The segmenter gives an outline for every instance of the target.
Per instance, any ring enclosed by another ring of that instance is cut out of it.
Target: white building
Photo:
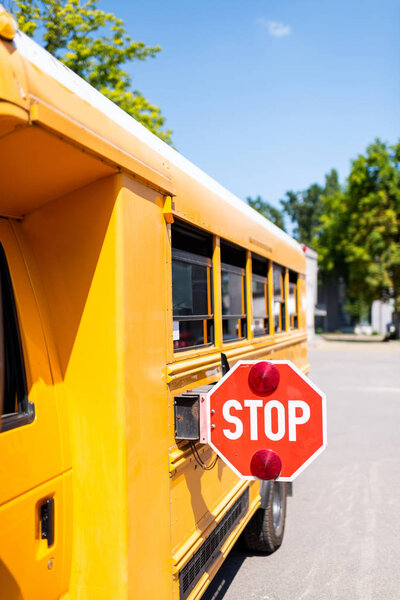
[[[308,339],[312,339],[315,334],[315,312],[317,301],[318,275],[318,263],[317,261],[318,257],[317,252],[308,247],[303,245],[303,249],[306,259],[306,319],[308,335]]]
[[[380,334],[385,335],[389,332],[388,327],[393,324],[394,303],[394,299],[390,299],[386,302],[379,300],[374,301],[371,308],[371,326],[372,332],[376,332]]]

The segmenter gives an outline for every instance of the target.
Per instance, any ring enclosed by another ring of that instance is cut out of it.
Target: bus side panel
[[[166,327],[166,224],[162,213],[163,199],[154,191],[126,177],[124,179],[123,201],[120,212],[122,236],[124,245],[123,252],[125,319],[125,366],[127,425],[128,564],[128,598],[158,598],[168,600],[172,595],[170,545],[170,507],[168,461],[168,410],[167,387],[165,377],[166,351],[165,335]]]
[[[52,202],[27,216],[22,225],[36,260],[49,310],[49,318],[59,359],[67,407],[71,448],[73,480],[72,524],[72,563],[70,598],[105,600],[127,597],[126,556],[126,476],[124,383],[121,359],[123,352],[122,301],[120,272],[115,266],[121,261],[115,205],[117,201],[120,176],[103,179]]]

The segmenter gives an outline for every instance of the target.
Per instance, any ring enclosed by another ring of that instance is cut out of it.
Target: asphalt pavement
[[[400,600],[400,342],[342,342],[317,340],[310,347],[311,379],[327,394],[328,430],[328,448],[293,483],[293,497],[289,499],[284,541],[280,549],[270,556],[252,555],[236,545],[201,600]]]

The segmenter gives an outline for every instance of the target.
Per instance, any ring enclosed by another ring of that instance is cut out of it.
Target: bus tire
[[[269,554],[277,550],[280,546],[282,542],[284,533],[286,514],[287,486],[282,482],[271,482],[268,497],[267,508],[259,508],[247,525],[243,534],[243,538],[247,549],[251,551]]]

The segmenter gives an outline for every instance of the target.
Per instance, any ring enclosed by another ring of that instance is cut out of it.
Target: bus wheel
[[[255,513],[243,532],[244,541],[247,549],[254,552],[271,553],[278,549],[282,543],[284,532],[286,513],[287,488],[285,483],[275,482],[268,482],[266,504],[266,508],[261,508]]]

